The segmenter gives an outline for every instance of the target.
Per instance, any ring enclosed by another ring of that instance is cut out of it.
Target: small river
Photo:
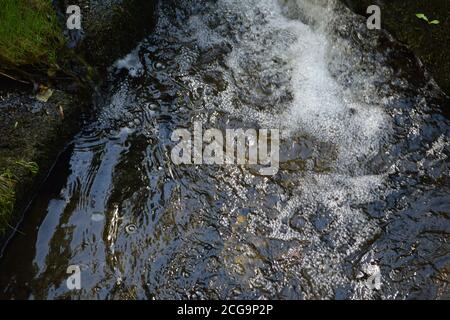
[[[365,22],[335,1],[279,0],[173,0],[159,3],[157,28],[130,53],[110,67],[108,85],[95,105],[96,115],[86,123],[59,160],[0,261],[0,297],[35,299],[339,299],[357,298],[374,299],[450,298],[449,282],[450,262],[450,123],[440,112],[445,97],[415,57],[386,33],[366,29]],[[171,133],[178,128],[192,129],[196,121],[206,128],[280,129],[280,169],[275,176],[263,176],[255,165],[175,165],[171,159]],[[67,268],[73,264],[81,269],[81,289],[72,291],[67,286]]]

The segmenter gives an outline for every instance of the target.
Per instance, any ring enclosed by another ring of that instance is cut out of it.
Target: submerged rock
[[[78,5],[81,10],[81,24],[82,30],[65,30],[71,41],[71,45],[75,47],[76,51],[84,55],[89,63],[101,69],[108,67],[113,61],[126,54],[151,30],[155,23],[155,17],[154,13],[155,9],[156,1],[152,0],[70,0],[61,0],[58,6],[62,14],[67,18],[66,10],[69,5]]]

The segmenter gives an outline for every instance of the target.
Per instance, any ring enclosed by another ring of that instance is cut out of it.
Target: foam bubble
[[[113,64],[113,68],[114,68],[118,71],[125,69],[128,70],[129,75],[133,77],[137,77],[141,75],[142,75],[144,68],[143,70],[143,65],[139,57],[140,46],[138,46],[138,47],[124,57],[120,59],[119,59]]]

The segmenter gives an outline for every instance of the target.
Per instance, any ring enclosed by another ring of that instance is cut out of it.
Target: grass
[[[25,174],[30,174],[34,175],[38,173],[38,168],[37,164],[33,162],[28,162],[23,160],[19,160],[14,162],[11,166],[3,171],[0,175],[0,234],[4,232],[7,226],[9,226],[9,222],[13,213],[16,199],[16,185],[21,177]]]
[[[58,21],[50,0],[0,0],[0,66],[17,68],[28,65],[39,66],[46,68],[58,68],[57,61],[57,56],[58,50],[64,46],[64,41]]]
[[[3,232],[11,217],[14,208],[15,200],[15,187],[17,182],[14,178],[13,174],[8,170],[0,174],[0,233]]]

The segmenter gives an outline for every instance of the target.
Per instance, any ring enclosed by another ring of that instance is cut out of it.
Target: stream
[[[87,121],[59,160],[0,260],[0,298],[17,299],[379,299],[450,298],[449,280],[450,266],[450,121],[440,113],[446,98],[415,57],[386,33],[367,29],[364,20],[335,1],[287,0],[172,0],[159,3],[157,27],[134,50],[110,67],[107,86],[99,102],[94,104],[95,116]],[[257,165],[175,165],[171,159],[172,131],[181,128],[192,130],[195,121],[206,128],[280,129],[280,161],[278,173],[272,176],[261,175]],[[81,290],[69,290],[67,268],[73,264],[81,269]]]

